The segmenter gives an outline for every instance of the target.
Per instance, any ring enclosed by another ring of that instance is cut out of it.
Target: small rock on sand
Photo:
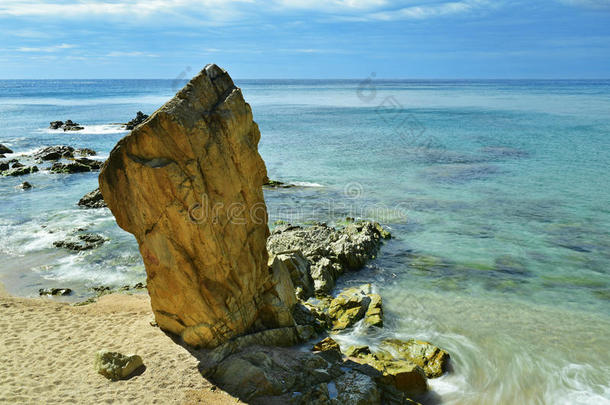
[[[94,366],[97,372],[111,380],[119,380],[128,378],[138,369],[144,365],[141,357],[137,355],[124,355],[120,353],[105,350],[101,350],[96,354]]]

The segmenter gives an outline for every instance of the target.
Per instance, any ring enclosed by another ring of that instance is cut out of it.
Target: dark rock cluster
[[[62,248],[74,251],[83,251],[90,250],[96,248],[100,246],[108,240],[101,235],[90,233],[86,233],[84,234],[80,234],[74,237],[71,237],[67,239],[54,242],[53,245],[58,248]]]
[[[130,130],[132,130],[138,125],[145,121],[149,116],[145,114],[141,111],[138,111],[135,118],[131,120],[127,123],[125,125],[125,129]]]
[[[85,208],[102,208],[107,207],[99,188],[97,188],[84,196],[79,200],[78,205]]]
[[[82,130],[85,128],[79,124],[74,122],[71,120],[66,120],[65,122],[61,121],[56,121],[50,122],[50,124],[49,128],[55,130],[59,129],[63,129],[65,131],[77,131]]]

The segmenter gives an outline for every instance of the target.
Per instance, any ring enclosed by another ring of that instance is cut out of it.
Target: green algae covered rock
[[[94,366],[96,371],[109,379],[114,381],[128,378],[138,369],[144,365],[141,357],[137,355],[129,355],[127,356],[117,352],[112,352],[105,350],[101,350],[96,354]]]
[[[397,357],[411,362],[421,367],[425,371],[427,378],[433,378],[440,377],[447,369],[450,357],[448,352],[435,346],[428,342],[415,340],[411,340],[405,341],[397,339],[387,339],[381,342],[381,347],[388,350]]]
[[[393,358],[390,353],[383,351],[373,353],[368,346],[350,346],[344,353],[354,362],[370,366],[378,372],[376,379],[378,383],[389,386],[401,392],[411,395],[419,395],[425,393],[428,389],[426,374],[420,366],[406,360]]]
[[[332,321],[332,329],[336,331],[345,329],[352,326],[357,322],[364,319],[365,325],[379,327],[383,326],[382,298],[377,294],[372,294],[371,284],[365,284],[358,287],[346,289],[340,292],[338,296],[331,301],[328,310],[328,314]]]

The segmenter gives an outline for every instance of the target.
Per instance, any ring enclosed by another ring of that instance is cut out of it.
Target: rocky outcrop
[[[48,288],[44,289],[39,289],[39,295],[42,296],[66,296],[71,294],[72,290],[68,288]]]
[[[311,277],[309,261],[304,257],[300,251],[294,251],[292,252],[286,252],[279,254],[272,258],[271,264],[272,268],[282,268],[282,271],[286,272],[290,275],[295,291],[297,298],[302,299],[306,299],[310,297],[314,294],[313,281]]]
[[[35,152],[32,156],[36,159],[39,159],[43,161],[48,161],[59,160],[63,158],[74,158],[74,148],[69,146],[63,145],[53,146],[45,147]]]
[[[415,340],[411,340],[405,341],[397,339],[387,339],[381,342],[381,348],[390,352],[394,357],[409,361],[421,367],[425,371],[427,378],[434,378],[439,377],[447,370],[450,358],[450,356],[448,352],[435,346],[428,342]]]
[[[125,125],[125,129],[129,130],[133,130],[136,126],[144,122],[149,116],[145,114],[141,111],[138,111],[135,118],[131,120],[127,123]]]
[[[249,106],[227,73],[215,65],[208,65],[168,102],[118,143],[111,153],[100,174],[100,189],[119,226],[135,236],[146,267],[148,288],[156,321],[162,329],[181,336],[188,345],[214,347],[236,336],[256,330],[294,325],[290,306],[297,302],[290,276],[281,270],[269,272],[265,244],[268,234],[266,207],[261,186],[266,175],[266,169],[257,149],[260,134]]]
[[[308,261],[310,265],[309,275],[313,280],[315,294],[322,295],[328,294],[335,284],[336,279],[347,270],[357,270],[363,267],[367,261],[375,256],[383,239],[387,239],[392,236],[377,223],[365,221],[351,223],[339,230],[322,224],[306,227],[286,225],[275,228],[267,243],[267,247],[271,256],[300,252]],[[298,274],[306,271],[302,266],[298,272],[291,271],[294,284],[303,288],[299,294],[301,299],[309,297],[307,288],[300,280],[308,278]]]
[[[73,161],[68,163],[55,162],[49,169],[52,173],[65,174],[81,173],[99,170],[102,166],[102,162],[96,160],[85,158],[78,158]]]
[[[136,372],[136,371],[144,366],[142,358],[138,355],[124,355],[120,353],[106,350],[101,350],[95,355],[94,367],[97,372],[107,378],[114,381],[128,378]]]
[[[73,120],[68,120],[64,122],[62,121],[55,121],[51,122],[49,128],[57,130],[58,129],[62,129],[65,131],[77,131],[82,130],[85,128],[79,124],[72,121]]]
[[[100,235],[96,234],[88,233],[80,234],[74,237],[71,237],[67,239],[53,242],[53,245],[58,248],[62,248],[74,251],[84,251],[94,249],[100,246],[106,242],[106,238]]]
[[[79,148],[74,151],[74,154],[85,157],[89,156],[93,156],[97,155],[97,152],[96,151],[89,148]]]
[[[326,296],[319,296],[313,299],[300,303],[310,311],[311,316],[328,329],[337,332],[354,326],[361,320],[363,328],[383,326],[383,315],[382,300],[380,295],[372,292],[372,288],[370,284],[365,284],[360,286],[343,289],[336,297]]]
[[[58,174],[70,174],[87,172],[91,172],[91,167],[76,162],[66,163],[55,162],[49,169],[50,172]]]
[[[281,182],[281,181],[266,179],[263,184],[265,187],[274,188],[292,188],[295,186],[294,185]]]
[[[78,205],[85,208],[102,208],[107,207],[99,188],[98,188],[90,192],[85,195],[79,200]]]
[[[348,288],[340,292],[330,303],[327,310],[328,317],[332,320],[332,326],[333,330],[342,330],[352,326],[358,321],[363,320],[366,326],[374,326],[379,327],[383,326],[382,313],[382,301],[380,295],[372,293],[372,289],[370,284],[366,284],[359,287]]]
[[[37,166],[23,166],[21,167],[13,168],[9,170],[3,171],[1,174],[5,176],[20,176],[38,172],[39,170]]]
[[[11,154],[14,152],[11,149],[2,144],[0,144],[0,154]]]
[[[398,390],[412,396],[420,395],[424,393],[428,390],[427,380],[424,370],[419,366],[411,362],[394,358],[386,353],[372,353],[367,346],[352,346],[346,350],[345,354],[352,360],[358,363],[370,366],[378,372],[376,378],[380,383],[392,386]]]

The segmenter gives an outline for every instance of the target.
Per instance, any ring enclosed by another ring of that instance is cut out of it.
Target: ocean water
[[[610,81],[381,81],[371,77],[354,81],[238,81],[263,133],[259,148],[271,178],[300,185],[294,188],[264,191],[271,221],[339,223],[347,216],[378,220],[391,229],[393,236],[367,268],[342,278],[340,286],[371,281],[384,299],[386,327],[377,334],[367,335],[358,329],[337,337],[341,344],[375,342],[387,336],[418,337],[446,348],[452,355],[452,373],[429,382],[433,391],[421,402],[433,404],[610,404],[610,113]],[[91,286],[132,284],[146,277],[134,238],[118,228],[107,209],[85,210],[75,206],[81,196],[97,187],[97,173],[58,175],[41,172],[24,177],[0,179],[0,281],[15,295],[36,296],[39,287],[73,287],[75,300],[89,296]],[[172,96],[185,82],[166,80],[65,80],[57,81],[0,81],[0,142],[15,150],[15,158],[44,146],[60,144],[93,148],[102,160],[125,133],[117,123],[129,121],[139,109],[150,114]],[[51,243],[74,233],[79,228],[104,235],[110,240],[97,250],[76,254],[54,248]],[[49,121],[71,119],[85,125],[85,131],[70,133],[48,130]],[[14,188],[26,179],[35,186],[30,192]]]

